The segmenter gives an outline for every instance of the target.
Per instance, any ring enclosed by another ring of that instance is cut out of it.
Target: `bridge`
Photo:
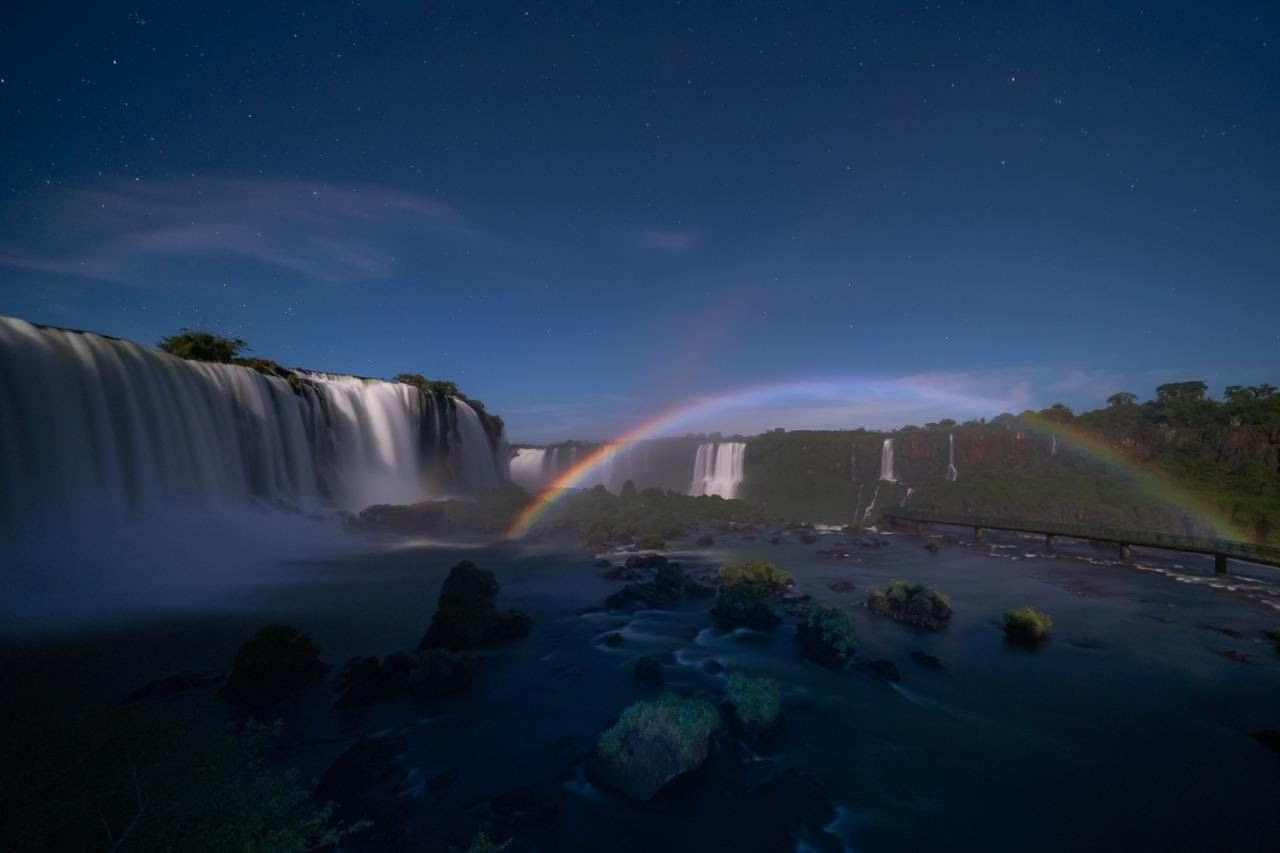
[[[904,508],[885,508],[879,514],[891,523],[934,524],[972,527],[976,541],[982,541],[984,531],[990,529],[1044,535],[1046,550],[1051,550],[1056,537],[1112,543],[1117,546],[1120,559],[1129,559],[1135,546],[1210,555],[1215,558],[1215,573],[1225,573],[1228,558],[1280,568],[1280,547],[1261,545],[1217,538],[1203,538],[1164,533],[971,515],[951,514]]]

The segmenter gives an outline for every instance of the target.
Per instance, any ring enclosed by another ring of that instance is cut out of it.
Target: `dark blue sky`
[[[696,395],[809,378],[929,376],[929,383],[1021,403],[1095,406],[1114,389],[1146,394],[1165,379],[1275,382],[1280,350],[1280,9],[1273,3],[906,4],[902,3],[373,3],[71,4],[18,2],[0,12],[0,313],[150,342],[185,325],[238,335],[281,363],[375,376],[410,371],[454,379],[507,418],[514,439],[598,438]],[[944,411],[833,413],[817,403],[768,413],[778,425],[860,425]],[[706,426],[730,430],[757,426],[739,411]]]

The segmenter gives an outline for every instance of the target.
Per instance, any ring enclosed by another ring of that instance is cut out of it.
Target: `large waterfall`
[[[891,437],[883,440],[882,449],[880,480],[892,482],[897,482],[894,473],[894,441]]]
[[[703,443],[698,446],[695,457],[693,478],[689,491],[690,496],[717,495],[727,499],[734,498],[744,476],[745,442],[724,442],[720,443]]]
[[[957,469],[954,463],[954,435],[949,433],[949,453],[948,464],[946,474],[946,479],[953,482],[957,479],[958,473]]]
[[[136,517],[155,509],[206,509],[260,503],[310,510],[358,510],[372,503],[406,503],[498,485],[507,478],[504,440],[488,433],[478,414],[463,399],[436,397],[406,384],[296,371],[286,379],[242,366],[186,361],[125,341],[0,317],[0,528],[18,516],[67,519],[83,514],[99,519]]]
[[[516,448],[509,463],[510,477],[513,482],[530,492],[535,492],[545,488],[549,481],[547,466],[549,459],[548,448]]]

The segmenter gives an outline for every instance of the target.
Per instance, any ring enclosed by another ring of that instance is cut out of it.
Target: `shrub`
[[[781,711],[781,689],[777,680],[769,677],[752,677],[742,673],[734,673],[728,678],[726,699],[736,718],[744,727],[762,729],[774,725]]]
[[[930,538],[926,543],[924,547],[932,553],[937,553],[941,548],[939,541],[935,538]]]
[[[712,610],[713,615],[731,623],[763,627],[779,621],[774,612],[778,597],[774,587],[765,583],[738,582],[730,584],[722,584],[719,588],[715,605]]]
[[[684,698],[668,693],[653,701],[636,702],[626,708],[617,723],[602,734],[596,744],[597,752],[605,759],[616,755],[631,738],[656,738],[669,744],[684,762],[697,763],[704,753],[707,739],[720,727],[720,717],[714,706],[705,700]]]
[[[223,363],[228,363],[249,347],[244,340],[237,338],[230,338],[184,328],[178,334],[164,338],[157,342],[158,348],[165,352],[183,359]]]
[[[485,832],[479,832],[472,840],[464,853],[499,853],[508,849],[512,843],[511,839],[499,843],[489,839]]]
[[[636,538],[636,543],[637,548],[645,550],[662,550],[666,548],[666,540],[661,534],[650,532],[642,534]]]
[[[765,584],[780,592],[785,590],[793,584],[793,577],[788,573],[781,570],[772,562],[759,560],[738,565],[726,565],[721,568],[720,572],[725,584],[735,584],[744,583]]]
[[[884,593],[876,586],[868,587],[867,598],[869,610],[879,615],[887,615],[897,620],[932,628],[940,628],[950,616],[950,597],[931,587],[894,579],[889,582]]]
[[[1003,613],[1005,631],[1008,638],[1013,641],[1028,644],[1038,643],[1046,638],[1052,623],[1049,616],[1030,607],[1026,607]]]
[[[857,649],[857,640],[850,617],[844,610],[834,607],[819,607],[797,629],[797,638],[802,644],[807,655],[816,662],[830,668],[837,668],[847,662]]]
[[[72,716],[61,713],[20,713],[11,706],[0,728],[0,791],[0,850],[98,850],[235,851],[293,853],[335,847],[343,837],[368,825],[366,821],[344,827],[332,818],[332,805],[318,806],[293,773],[272,771],[263,761],[260,753],[279,728],[251,727],[247,736],[199,729],[135,706],[128,708],[98,708]]]

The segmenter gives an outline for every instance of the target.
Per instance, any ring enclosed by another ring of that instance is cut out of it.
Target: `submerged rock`
[[[241,646],[234,657],[231,674],[219,693],[226,701],[245,709],[255,709],[274,704],[301,692],[308,683],[324,675],[330,667],[319,659],[319,648],[309,637],[286,625],[270,625],[263,628]]]
[[[1229,627],[1222,627],[1209,624],[1200,624],[1200,628],[1220,633],[1231,638],[1240,639],[1246,635],[1243,632]]]
[[[831,591],[838,592],[851,592],[856,589],[856,585],[850,581],[844,580],[840,580],[831,583],[828,587]]]
[[[673,778],[699,768],[707,758],[711,737],[720,724],[719,715],[714,706],[704,700],[680,698],[672,694],[665,694],[655,701],[634,703],[625,709],[617,723],[601,735],[587,763],[587,775],[597,784],[616,790],[636,800],[648,801]]]
[[[886,659],[878,659],[869,662],[867,665],[876,675],[885,680],[891,682],[899,682],[901,678],[899,671],[896,665],[893,661]]]
[[[930,668],[942,669],[943,665],[939,658],[922,651],[917,651],[912,653],[912,658],[921,665]]]
[[[225,677],[224,672],[220,671],[198,672],[186,671],[151,682],[131,692],[126,699],[131,702],[161,696],[165,696],[212,686],[221,682]]]
[[[455,651],[479,648],[508,640],[528,636],[531,621],[526,613],[516,610],[498,611],[495,605],[499,586],[492,572],[480,569],[468,560],[454,565],[445,580],[431,624],[419,646],[419,651],[431,648],[447,648]]]

